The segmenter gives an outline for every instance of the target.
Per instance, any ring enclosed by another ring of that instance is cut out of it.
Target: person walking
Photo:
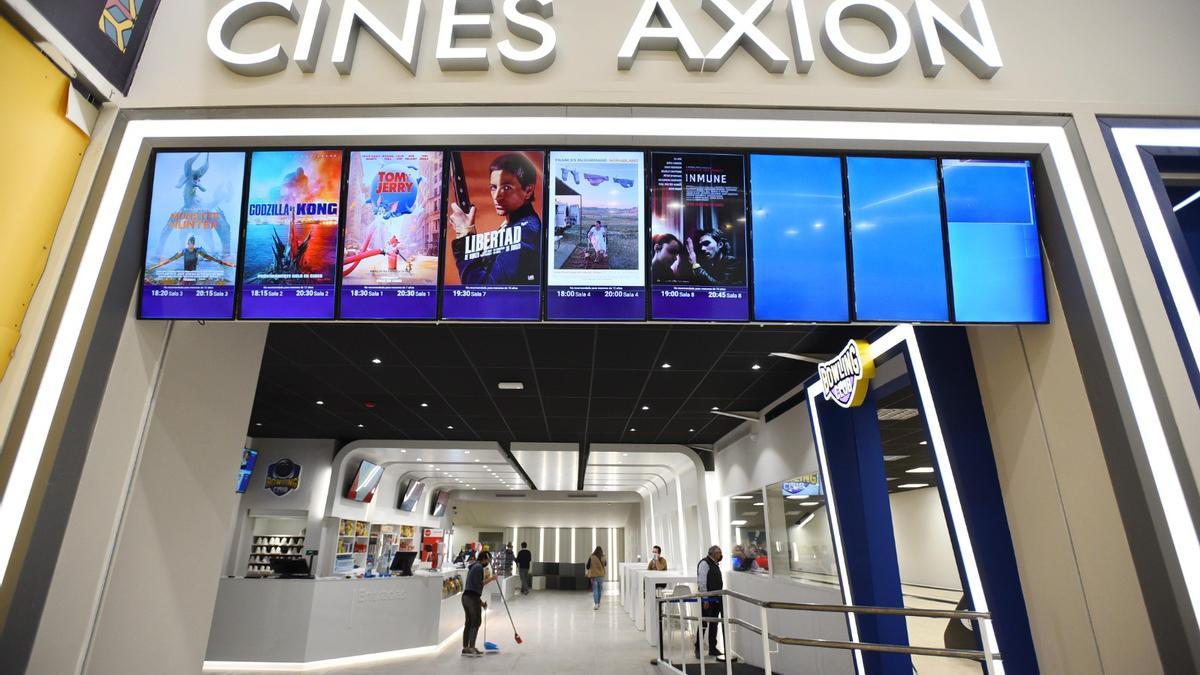
[[[497,578],[493,576],[485,580],[485,567],[490,563],[490,554],[484,550],[477,556],[470,565],[467,572],[461,601],[465,615],[462,656],[482,656],[483,652],[476,648],[475,644],[482,621],[482,610],[487,608],[488,603],[482,600],[483,588]]]
[[[719,566],[723,556],[722,551],[719,546],[713,545],[708,550],[708,555],[697,564],[697,575],[699,593],[715,592],[723,590],[723,576]],[[719,658],[724,655],[717,649],[717,630],[720,626],[719,622],[703,622],[696,636],[695,651],[696,657],[700,659],[701,634],[707,630],[708,642],[708,655]],[[719,619],[722,614],[723,605],[721,596],[703,598],[701,608],[702,617],[706,619]]]
[[[516,560],[518,572],[520,577],[521,591],[522,595],[528,595],[530,590],[530,584],[531,552],[528,550],[526,541],[520,544],[521,550],[517,553]]]
[[[647,569],[650,571],[666,571],[668,568],[668,564],[665,558],[661,556],[661,548],[657,545],[652,547],[652,556]]]
[[[506,546],[504,550],[497,554],[494,570],[497,576],[502,576],[507,577],[512,575],[512,568],[515,561],[515,554],[513,550],[513,545],[510,541]]]
[[[603,589],[603,585],[606,574],[606,559],[601,547],[597,546],[589,558],[586,573],[591,584],[594,604],[594,610],[599,610]]]

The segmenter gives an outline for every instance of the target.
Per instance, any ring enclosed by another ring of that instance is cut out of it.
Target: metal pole
[[[731,648],[732,643],[730,634],[729,613],[730,607],[724,605],[724,598],[722,598],[722,633],[725,649],[726,675],[732,675],[733,650]],[[769,669],[766,674],[770,675]]]
[[[698,633],[697,647],[696,652],[699,659],[699,667],[700,675],[705,675],[706,671],[705,658],[705,653],[702,649],[707,642],[707,632],[710,628],[708,623],[705,622],[702,608],[700,619],[700,624],[702,633]],[[700,606],[703,607],[703,601]]]
[[[684,626],[687,624],[682,617],[682,603],[677,601],[676,603],[678,620],[680,632],[680,659],[679,663],[681,668],[684,668],[683,663],[684,665],[686,643]]]
[[[772,673],[768,619],[768,609],[765,607],[760,607],[761,633],[761,640],[763,656],[763,667],[765,673]]]

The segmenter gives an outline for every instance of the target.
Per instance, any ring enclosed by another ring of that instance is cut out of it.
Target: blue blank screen
[[[847,159],[857,320],[869,321],[949,321],[949,316],[936,160],[930,159],[873,158],[852,157]]]
[[[1047,314],[1041,253],[1033,202],[1029,163],[1023,161],[943,160],[943,183],[946,201],[955,315],[957,322],[1046,322]]]
[[[811,322],[847,322],[849,318],[841,162],[839,157],[751,155],[751,194],[753,214],[753,234],[755,317],[759,320]]]

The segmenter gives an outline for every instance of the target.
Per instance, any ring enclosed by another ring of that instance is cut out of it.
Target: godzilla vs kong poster
[[[239,317],[245,319],[330,319],[334,318],[338,255],[339,210],[343,153],[336,150],[256,151],[251,157]]]

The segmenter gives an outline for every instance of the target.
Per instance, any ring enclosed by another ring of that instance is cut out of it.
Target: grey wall
[[[893,73],[877,78],[863,78],[840,71],[823,53],[816,37],[816,62],[809,74],[769,74],[744,51],[737,52],[718,73],[688,73],[674,53],[644,52],[630,71],[618,71],[616,55],[642,0],[557,1],[551,21],[559,37],[557,60],[546,72],[519,76],[501,67],[494,43],[509,37],[501,16],[492,17],[494,40],[465,40],[462,45],[489,47],[491,72],[442,73],[434,58],[441,2],[425,2],[427,14],[415,77],[366,35],[360,39],[351,76],[341,76],[330,64],[334,30],[343,0],[332,0],[329,25],[315,74],[303,74],[293,62],[283,73],[255,79],[235,75],[207,51],[204,31],[223,0],[161,3],[126,107],[351,104],[428,104],[483,103],[753,105],[881,109],[1047,112],[1076,111],[1143,113],[1154,110],[1194,115],[1198,98],[1193,75],[1200,67],[1200,52],[1194,48],[1194,27],[1200,24],[1200,5],[1190,0],[1160,0],[1152,4],[1107,0],[984,0],[1005,66],[991,81],[981,81],[951,56],[938,78],[924,78],[916,52],[911,50]],[[270,17],[239,31],[234,47],[252,52],[280,42],[292,54],[298,28],[289,21]],[[693,0],[674,1],[703,50],[711,49],[724,32]],[[776,2],[761,27],[789,57],[791,53],[785,2]],[[879,30],[847,22],[847,34],[862,50],[882,48]],[[405,3],[366,3],[396,30],[401,30]],[[830,0],[807,0],[814,37]],[[962,0],[937,0],[955,17],[966,3]],[[893,0],[905,12],[911,0]]]

